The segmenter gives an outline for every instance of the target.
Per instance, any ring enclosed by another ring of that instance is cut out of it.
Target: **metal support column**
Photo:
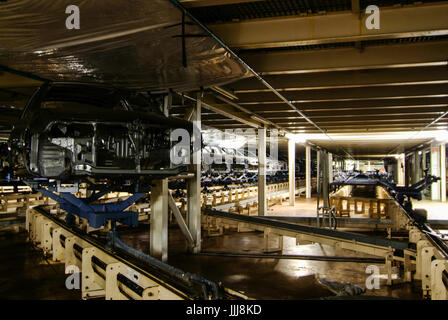
[[[150,255],[165,262],[168,257],[168,179],[163,179],[161,180],[155,180],[152,188],[151,189],[151,204],[150,227]]]
[[[402,154],[397,159],[396,171],[397,181],[397,185],[400,186],[405,186],[405,156],[406,155]]]
[[[194,126],[192,139],[193,143],[193,157],[192,155],[193,162],[191,165],[191,171],[196,175],[192,178],[187,180],[187,224],[193,239],[193,245],[189,245],[189,251],[193,253],[199,253],[201,250],[201,159],[202,161],[201,152],[201,112],[202,98],[200,92],[197,97],[197,102],[191,117]]]
[[[263,128],[258,130],[258,216],[265,216],[267,211],[266,188],[266,130],[267,129]]]
[[[328,171],[329,177],[329,183],[332,183],[333,181],[333,155],[332,153],[328,153],[328,159],[329,173]]]
[[[306,146],[306,197],[307,199],[311,198],[311,178],[312,180],[311,173],[311,148],[310,146]]]
[[[440,175],[441,181],[440,179],[441,195],[441,200],[442,202],[446,202],[446,145],[444,142],[440,147]]]
[[[288,144],[288,158],[289,180],[289,202],[290,206],[294,206],[295,204],[295,188],[296,190],[295,183],[295,142],[293,139],[289,139]]]
[[[419,182],[422,177],[421,175],[422,169],[422,158],[421,151],[416,151],[414,154],[415,159],[414,166],[414,181],[413,183]]]
[[[407,158],[405,154],[405,186],[407,187],[412,185],[412,170],[413,160],[413,156],[408,156]]]
[[[323,201],[323,205],[325,208],[329,208],[329,168],[328,155],[326,151],[322,151],[320,152],[321,160],[321,173],[317,173],[322,176],[321,185],[321,195],[320,195]]]
[[[319,150],[317,150],[316,155],[316,165],[317,163],[316,172],[316,176],[317,186],[320,186],[321,180],[320,182],[321,176],[319,169],[321,166],[321,151]]]
[[[169,116],[169,113],[172,106],[172,94],[170,91],[164,98],[163,112],[165,116]]]
[[[411,179],[411,185],[415,183],[419,180],[417,180],[418,170],[419,156],[417,151],[414,151],[412,155],[412,161],[410,177]]]
[[[332,228],[332,220],[330,208],[329,197],[329,171],[330,166],[328,153],[324,149],[318,152],[319,161],[319,165],[317,168],[317,175],[319,178],[317,188],[317,227],[321,227],[321,218],[325,218],[328,217],[328,224],[329,228]],[[322,205],[320,204],[320,200],[322,200]]]
[[[431,175],[438,177],[442,176],[441,175],[441,166],[440,162],[441,158],[441,146],[439,145],[433,144],[431,147],[431,167],[430,171]],[[440,201],[441,199],[441,186],[440,179],[438,182],[434,182],[431,187],[431,200],[435,200]]]
[[[428,151],[424,150],[422,152],[422,157],[421,168],[420,175],[422,176],[424,171],[428,169],[429,171],[429,168],[427,166],[427,152]]]

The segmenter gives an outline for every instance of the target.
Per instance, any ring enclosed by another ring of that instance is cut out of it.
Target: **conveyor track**
[[[239,222],[252,224],[279,229],[281,229],[293,232],[310,234],[339,239],[342,241],[355,241],[358,243],[373,245],[388,248],[392,248],[398,251],[410,248],[410,243],[402,241],[383,239],[359,234],[327,229],[301,225],[278,221],[265,219],[258,217],[241,215],[208,209],[204,209],[204,213],[211,216],[229,219]]]
[[[153,258],[154,261],[143,260],[120,248],[116,248],[111,249],[103,242],[92,237],[75,227],[68,226],[67,224],[46,211],[44,207],[40,206],[33,209],[44,217],[90,245],[106,253],[118,261],[123,263],[136,270],[160,285],[170,290],[184,299],[234,299],[235,297],[225,288],[200,276],[188,273],[173,267]],[[105,269],[104,262],[100,261],[94,262],[95,258],[93,261],[99,268]],[[81,255],[83,248],[75,243],[74,248]],[[61,235],[61,244],[65,247],[66,236]],[[125,286],[129,287],[129,283],[124,283]]]

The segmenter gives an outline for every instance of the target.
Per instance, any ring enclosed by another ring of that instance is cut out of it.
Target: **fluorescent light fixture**
[[[444,130],[429,130],[416,133],[415,131],[397,132],[368,133],[362,133],[354,135],[350,134],[331,134],[331,139],[337,141],[378,141],[378,142],[390,140],[413,140],[436,139],[442,139],[438,141],[448,140],[448,131]],[[331,140],[328,136],[324,134],[305,134],[304,137],[308,140],[315,140],[326,141]]]
[[[444,130],[440,130],[436,136],[435,135],[435,139],[439,142],[443,142],[448,141],[448,131]]]

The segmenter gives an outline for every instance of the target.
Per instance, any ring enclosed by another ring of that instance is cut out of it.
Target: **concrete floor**
[[[169,239],[169,258],[168,263],[186,271],[199,274],[211,280],[223,283],[226,287],[243,292],[249,297],[257,299],[278,299],[283,300],[316,299],[336,296],[317,281],[316,276],[339,282],[348,282],[365,287],[365,282],[368,275],[365,270],[369,264],[363,263],[310,261],[302,260],[289,260],[208,256],[187,254],[185,240],[177,228],[170,228]],[[263,234],[258,232],[249,232],[243,233],[231,232],[222,236],[203,238],[202,246],[203,251],[245,253],[263,253]],[[368,256],[341,249],[337,250],[329,246],[322,246],[318,244],[296,246],[294,239],[285,237],[283,254],[294,255],[363,256]],[[408,299],[421,299],[421,294],[417,285],[406,284],[397,284],[391,287],[385,286],[385,280],[381,280],[379,290],[368,290],[362,297],[367,298],[378,297]],[[149,226],[146,230],[142,230],[138,233],[124,232],[120,237],[129,244],[145,252],[149,252]],[[383,267],[379,265],[382,275]]]
[[[273,206],[268,209],[268,216],[286,216],[309,217],[315,217],[317,208],[316,201],[316,196],[309,199],[302,197],[296,197],[295,207],[289,206],[288,201],[284,201],[282,205],[277,205]],[[426,209],[428,213],[428,219],[441,220],[445,219],[448,220],[448,202],[444,202],[428,200],[423,200],[419,201],[413,200],[413,208],[419,208]],[[363,215],[357,215],[354,217],[359,218],[363,217]]]
[[[36,250],[26,241],[27,233],[23,231],[19,233],[4,232],[0,233],[0,300],[73,300],[80,299],[80,291],[74,290],[68,290],[65,286],[66,276],[63,264],[51,264],[44,259],[42,253]]]
[[[316,196],[309,199],[302,197],[297,197],[295,202],[295,206],[290,206],[288,201],[284,201],[281,205],[279,204],[269,207],[267,215],[270,216],[285,216],[308,217],[315,217],[316,215],[317,206],[316,201]]]
[[[211,280],[223,283],[226,287],[243,292],[251,298],[262,299],[316,299],[334,296],[334,294],[317,282],[316,277],[323,277],[333,281],[348,282],[363,286],[367,277],[365,270],[369,264],[361,263],[333,262],[247,258],[223,257],[191,255],[186,253],[186,242],[177,227],[171,227],[169,235],[169,263],[183,270],[199,274]],[[70,291],[65,288],[64,266],[60,264],[50,264],[43,258],[41,253],[32,248],[26,241],[26,233],[16,233],[0,234],[0,299],[80,299],[81,293],[75,290]],[[203,238],[203,251],[245,253],[263,253],[263,234],[255,232],[238,233],[231,232],[219,237]],[[306,255],[362,256],[346,250],[336,250],[331,247],[317,244],[296,246],[294,239],[285,237],[283,254]],[[421,294],[417,284],[396,284],[391,287],[385,286],[385,280],[381,280],[380,290],[369,290],[361,297],[383,297],[405,299],[421,299]],[[315,216],[316,206],[316,198],[308,199],[301,197],[296,200],[296,207],[291,207],[286,203],[269,208],[269,216]],[[121,234],[122,239],[131,245],[145,252],[149,252],[149,225],[142,225],[136,230],[128,230]],[[430,219],[445,219],[448,214],[448,204],[424,200],[414,205],[419,208],[426,208]]]
[[[171,227],[169,234],[169,264],[189,272],[197,273],[211,280],[223,283],[226,287],[243,292],[251,298],[260,299],[316,299],[334,296],[332,292],[317,282],[316,276],[335,281],[346,282],[364,286],[367,275],[365,271],[369,264],[313,261],[243,258],[191,255],[186,253],[186,243],[178,227]],[[44,300],[48,299],[63,300],[80,299],[81,293],[77,290],[66,290],[65,283],[64,265],[50,263],[44,259],[41,253],[33,248],[26,240],[26,232],[16,233],[0,234],[0,299],[33,299]],[[241,233],[232,232],[222,236],[203,239],[203,251],[251,253],[263,253],[263,234],[255,232]],[[294,239],[285,237],[283,254],[314,255],[361,256],[346,250],[335,250],[331,247],[316,244],[296,246]],[[418,288],[408,284],[389,287],[381,280],[380,290],[366,292],[363,297],[376,296],[405,299],[419,299],[421,296]],[[142,225],[136,230],[128,230],[121,233],[121,238],[129,244],[145,252],[149,252],[149,225]]]

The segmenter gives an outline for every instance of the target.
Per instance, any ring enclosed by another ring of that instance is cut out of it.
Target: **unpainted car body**
[[[100,85],[72,83],[46,83],[35,92],[24,110],[20,120],[14,127],[10,137],[11,161],[15,166],[16,173],[23,176],[48,178],[61,180],[74,179],[78,177],[89,176],[104,178],[121,178],[141,176],[152,177],[172,176],[186,170],[186,165],[173,166],[170,161],[170,136],[171,130],[181,128],[191,132],[192,124],[181,119],[166,117],[160,110],[159,106],[149,100],[147,96]]]

